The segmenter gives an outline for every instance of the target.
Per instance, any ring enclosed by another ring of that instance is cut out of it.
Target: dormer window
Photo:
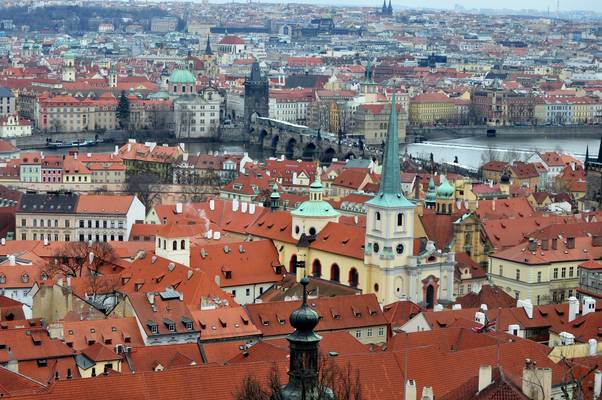
[[[186,330],[190,330],[189,331],[193,329],[193,321],[186,317],[182,317],[182,322]]]
[[[1,274],[0,277],[0,284],[5,284],[6,282],[6,276],[3,274]]]
[[[165,319],[164,322],[165,325],[170,332],[174,332],[176,331],[175,327],[175,323],[172,321],[168,319]]]
[[[28,283],[29,281],[29,275],[26,273],[24,273],[21,277],[22,282],[24,283]]]
[[[152,334],[158,334],[158,325],[153,321],[149,320],[148,322],[147,320],[147,325]]]

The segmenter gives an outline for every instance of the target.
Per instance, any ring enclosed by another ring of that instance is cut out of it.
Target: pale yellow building
[[[412,125],[431,125],[437,123],[446,123],[455,122],[459,119],[458,108],[454,100],[440,93],[423,93],[411,99],[410,101],[409,120]]]

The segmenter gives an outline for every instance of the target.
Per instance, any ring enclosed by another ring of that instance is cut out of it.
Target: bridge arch
[[[279,135],[276,135],[272,137],[271,144],[271,149],[274,150],[277,148],[278,144],[278,143],[280,139]]]
[[[345,155],[344,159],[347,160],[353,159],[357,158],[355,154],[356,153],[350,152],[349,152]]]
[[[316,152],[317,148],[315,144],[313,142],[309,142],[305,147],[303,151],[303,159],[310,160],[314,160],[316,156]]]
[[[267,130],[262,128],[259,134],[259,143],[262,144],[265,139],[269,134]]]
[[[285,157],[289,159],[293,159],[294,157],[295,152],[295,148],[297,145],[297,141],[295,138],[291,137],[287,142],[285,148]]]
[[[335,158],[336,154],[336,150],[334,148],[330,147],[328,147],[323,153],[321,161],[324,163],[328,164],[331,163],[333,158]]]

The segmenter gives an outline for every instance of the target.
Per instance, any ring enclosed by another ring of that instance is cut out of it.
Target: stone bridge
[[[364,148],[360,142],[350,139],[345,139],[340,143],[337,135],[327,132],[323,132],[304,126],[268,118],[256,117],[250,126],[250,142],[271,150],[276,154],[282,154],[289,159],[318,160],[327,164],[334,158],[342,159],[359,158],[365,158],[373,156],[368,149]]]

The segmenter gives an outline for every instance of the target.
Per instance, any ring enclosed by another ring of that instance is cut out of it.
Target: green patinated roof
[[[270,198],[272,199],[276,199],[280,198],[279,192],[278,191],[278,187],[276,183],[274,183],[272,190],[272,192]]]
[[[318,201],[313,201],[309,200],[304,202],[296,209],[291,212],[292,216],[303,217],[337,217],[341,214],[333,208],[328,202],[322,200]]]
[[[454,196],[455,190],[445,177],[442,177],[442,182],[438,188],[437,189],[436,194],[437,198],[451,198]]]
[[[169,99],[169,96],[167,92],[163,91],[160,91],[149,95],[149,98],[154,99]]]
[[[392,208],[406,208],[415,207],[414,204],[405,198],[401,191],[399,151],[396,95],[392,95],[392,103],[384,154],[379,193],[372,199],[367,202],[367,204],[381,207]]]
[[[432,177],[431,177],[429,182],[428,189],[426,196],[426,202],[429,203],[435,203],[436,201],[436,186]]]
[[[341,214],[333,208],[331,204],[321,199],[321,195],[319,200],[312,200],[314,194],[321,194],[323,190],[323,187],[321,183],[319,171],[317,171],[315,180],[310,186],[310,200],[304,202],[297,208],[290,213],[294,216],[301,217],[337,217]]]
[[[169,77],[169,83],[171,84],[178,83],[185,84],[192,83],[196,83],[196,79],[193,74],[189,71],[184,69],[177,69],[179,70],[174,70],[170,76]]]
[[[65,59],[73,59],[75,58],[75,54],[73,52],[69,51],[66,52],[62,54],[64,55],[62,57]]]

